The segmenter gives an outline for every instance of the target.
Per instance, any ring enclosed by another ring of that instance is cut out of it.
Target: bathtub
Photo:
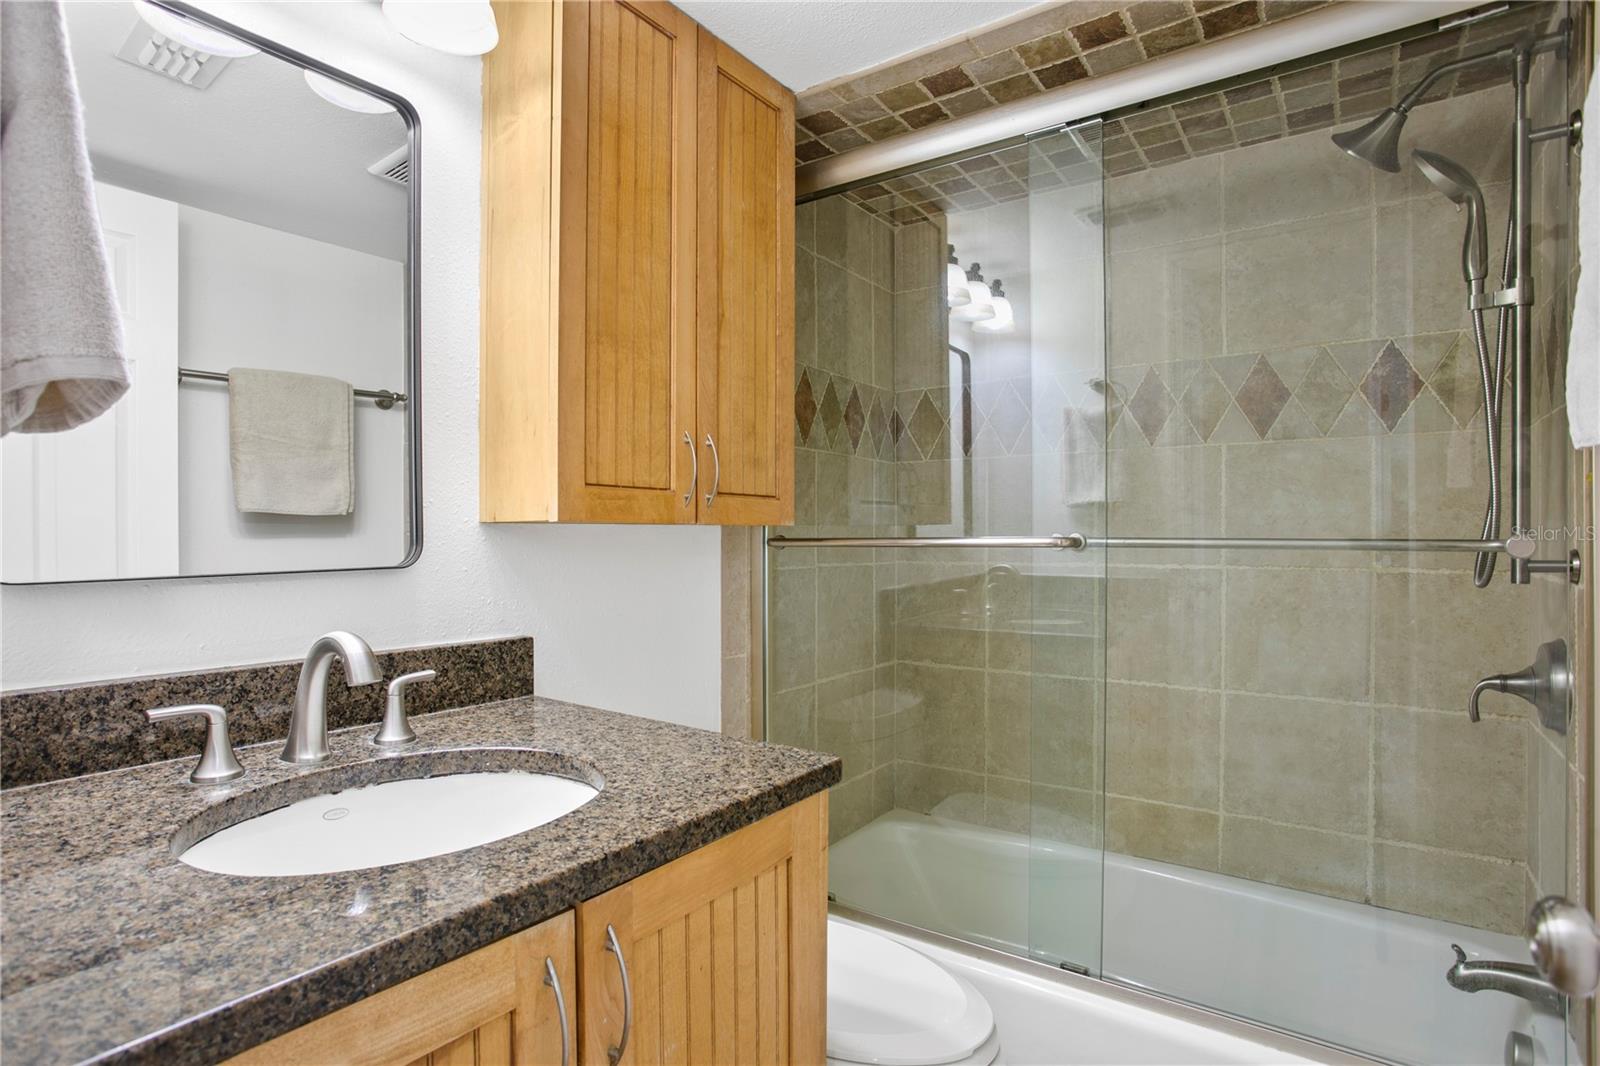
[[[1119,982],[1384,1059],[1410,1063],[1505,1063],[1508,1035],[1513,1030],[1533,1038],[1539,1063],[1577,1062],[1560,1019],[1536,1013],[1521,999],[1498,993],[1463,994],[1444,981],[1455,942],[1474,957],[1526,961],[1527,949],[1521,939],[1388,910],[1068,844],[1054,843],[931,816],[892,810],[834,845],[830,852],[830,889],[845,906],[1014,955],[1063,960]],[[1202,1061],[1181,1057],[1138,1061]]]

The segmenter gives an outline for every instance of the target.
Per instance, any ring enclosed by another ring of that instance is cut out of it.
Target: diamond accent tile
[[[1355,391],[1355,386],[1325,348],[1312,361],[1294,395],[1303,410],[1321,435],[1327,435]]]
[[[825,440],[830,443],[836,439],[842,422],[843,410],[834,382],[831,378],[824,390],[819,409],[819,416]]]
[[[1157,439],[1176,406],[1174,399],[1153,367],[1147,369],[1139,386],[1127,403],[1127,412],[1133,419],[1147,440],[1153,443]]]
[[[858,449],[865,427],[866,417],[858,388],[852,387],[843,410],[843,422],[847,432],[852,453]]]
[[[1265,438],[1290,397],[1290,391],[1264,357],[1259,356],[1235,395],[1236,402],[1260,438]]]
[[[1007,454],[1013,452],[1027,427],[1029,420],[1029,410],[1011,386],[1007,385],[1001,392],[989,414],[988,421]]]
[[[1450,414],[1457,426],[1465,429],[1482,407],[1482,383],[1473,344],[1463,338],[1449,349],[1428,380],[1429,385]]]
[[[889,416],[889,433],[892,444],[898,445],[904,435],[905,427],[899,410],[893,410]]]
[[[818,408],[811,384],[809,371],[802,370],[795,390],[794,409],[801,442],[805,442],[809,439]]]
[[[932,457],[934,447],[944,427],[944,421],[925,391],[921,396],[912,414],[907,427],[911,439],[925,458]]]
[[[1379,418],[1391,432],[1421,391],[1423,382],[1395,344],[1392,340],[1386,344],[1361,384],[1361,392]]]
[[[1202,441],[1208,440],[1231,403],[1230,394],[1218,376],[1208,367],[1202,366],[1196,374],[1180,398],[1179,405],[1188,421]]]
[[[889,420],[884,410],[880,397],[875,396],[870,406],[867,416],[867,426],[870,440],[875,442],[875,451],[881,456],[885,449],[888,439]]]

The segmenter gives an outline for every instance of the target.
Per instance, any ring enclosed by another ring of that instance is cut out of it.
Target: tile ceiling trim
[[[1098,116],[1128,106],[1197,88],[1229,77],[1373,38],[1480,6],[1483,0],[1390,0],[1384,3],[1336,4],[1226,38],[1173,52],[1105,75],[1077,80],[1047,91],[818,160],[796,169],[796,196],[803,200],[877,177],[1042,130]]]

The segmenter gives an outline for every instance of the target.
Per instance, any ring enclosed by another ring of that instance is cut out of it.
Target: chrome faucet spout
[[[280,756],[281,761],[298,764],[322,763],[328,757],[326,697],[328,679],[335,658],[343,660],[347,683],[354,687],[381,682],[381,673],[373,650],[365,640],[349,631],[335,631],[318,638],[311,647],[302,666],[286,744]]]
[[[1525,964],[1496,961],[1471,961],[1459,945],[1451,944],[1457,960],[1446,973],[1447,982],[1456,989],[1470,993],[1487,990],[1501,992],[1525,999],[1537,1009],[1556,1015],[1563,1013],[1565,996],[1542,977],[1536,967]]]

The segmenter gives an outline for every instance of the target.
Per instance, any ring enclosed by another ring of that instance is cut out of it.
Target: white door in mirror
[[[387,782],[311,797],[229,827],[193,845],[180,856],[181,862],[209,872],[259,877],[315,875],[406,863],[479,846],[544,825],[590,802],[599,792],[589,784],[554,775],[520,772],[479,772]]]

